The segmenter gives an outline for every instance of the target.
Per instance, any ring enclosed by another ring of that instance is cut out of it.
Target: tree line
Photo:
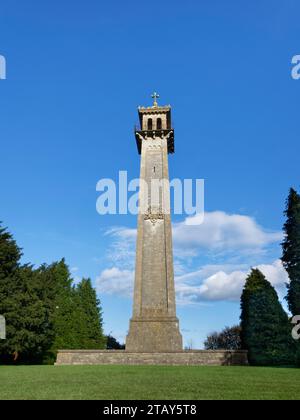
[[[221,333],[214,333],[209,335],[204,344],[206,349],[243,349],[248,350],[248,356],[250,364],[257,365],[300,365],[300,340],[296,341],[292,338],[292,328],[291,319],[282,307],[276,291],[260,270],[252,269],[246,280],[241,299],[241,324],[230,328],[226,327]],[[282,243],[282,263],[289,276],[286,299],[290,313],[292,317],[300,315],[300,195],[295,189],[291,189],[286,204],[285,214],[286,220],[283,228],[284,232],[284,239]]]
[[[49,265],[44,264],[37,268],[29,264],[21,264],[22,251],[11,234],[0,223],[0,314],[6,317],[6,340],[0,340],[0,363],[54,363],[58,349],[118,349],[125,348],[113,336],[104,336],[101,303],[97,296],[89,278],[84,278],[75,286],[69,269],[64,259]],[[291,333],[292,327],[290,318],[281,305],[276,290],[258,269],[252,269],[246,281],[241,298],[241,324],[231,328],[226,327],[221,333],[214,333],[207,337],[205,349],[248,349],[250,363],[254,365],[300,365],[300,341],[293,340]],[[286,203],[284,231],[285,235],[282,245],[282,262],[289,276],[286,299],[291,316],[300,315],[300,196],[295,189],[291,189]]]
[[[0,224],[0,314],[6,318],[6,340],[0,340],[0,363],[54,363],[58,349],[101,349],[106,348],[107,337],[103,334],[103,327],[101,303],[97,297],[89,278],[84,278],[75,286],[69,269],[64,259],[49,265],[44,264],[37,268],[29,264],[21,264],[22,252],[11,234]]]

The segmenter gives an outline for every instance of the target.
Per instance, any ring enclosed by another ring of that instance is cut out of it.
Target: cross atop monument
[[[150,96],[154,99],[153,106],[154,107],[158,107],[157,99],[161,96],[156,92],[155,92]]]

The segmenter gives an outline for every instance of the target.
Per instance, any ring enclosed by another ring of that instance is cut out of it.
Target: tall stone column
[[[182,350],[182,339],[179,329],[179,324],[176,314],[173,261],[171,219],[170,214],[167,210],[170,206],[170,195],[168,182],[169,178],[168,163],[168,153],[174,153],[174,131],[171,127],[171,106],[160,107],[157,103],[155,94],[154,106],[145,108],[140,106],[139,111],[140,127],[135,132],[138,150],[141,155],[140,184],[140,208],[138,218],[138,223],[133,313],[126,341],[126,350],[133,352],[159,352],[178,351]],[[160,185],[158,196],[154,203],[151,194],[153,185]]]

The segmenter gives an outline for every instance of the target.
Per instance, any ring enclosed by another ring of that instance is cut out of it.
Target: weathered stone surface
[[[162,318],[156,317],[152,319],[150,318],[142,319],[144,318],[135,318],[130,321],[130,332],[127,337],[126,344],[126,351],[142,352],[146,349],[151,349],[152,352],[168,352],[171,348],[173,352],[182,350],[182,338],[179,332],[178,322],[178,318]]]
[[[141,153],[141,162],[140,177],[141,181],[139,196],[140,206],[138,218],[138,224],[133,314],[130,324],[129,332],[126,341],[126,350],[133,352],[154,352],[177,351],[182,350],[182,339],[179,329],[179,322],[176,316],[173,264],[172,237],[170,211],[170,195],[168,182],[169,178],[168,163],[168,152],[174,148],[169,145],[169,139],[174,137],[174,133],[171,127],[171,112],[170,107],[161,107],[155,106],[151,108],[139,108],[139,115],[142,129],[136,134],[139,140],[139,149]],[[159,192],[154,203],[152,193],[153,179],[160,184]],[[149,130],[149,120],[151,120],[151,130]],[[160,121],[160,128],[158,131],[158,121]]]
[[[130,352],[122,350],[62,350],[58,352],[56,365],[111,365],[115,364],[124,365],[206,365],[216,366],[247,365],[247,351],[220,351],[191,350],[172,352]]]

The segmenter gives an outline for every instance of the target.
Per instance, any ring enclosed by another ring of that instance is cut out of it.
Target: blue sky
[[[139,161],[132,128],[137,121],[137,105],[151,105],[151,91],[158,90],[161,104],[171,104],[175,130],[176,152],[170,159],[170,177],[205,179],[205,208],[207,215],[204,225],[192,231],[184,227],[184,217],[174,217],[174,247],[179,317],[185,341],[199,347],[208,332],[237,322],[239,315],[238,296],[249,266],[261,266],[281,293],[285,275],[277,260],[280,256],[280,232],[282,227],[284,202],[290,186],[299,187],[299,102],[300,82],[291,78],[292,56],[300,54],[299,33],[300,2],[271,0],[246,2],[229,0],[125,2],[79,1],[29,1],[3,0],[0,12],[0,52],[7,60],[7,80],[0,80],[0,134],[1,154],[0,177],[0,219],[13,233],[24,250],[24,261],[39,264],[65,257],[75,277],[90,276],[98,290],[104,309],[105,330],[122,339],[126,333],[131,310],[130,292],[134,267],[134,232],[137,218],[129,215],[101,216],[95,211],[97,181],[103,177],[116,179],[119,170],[127,170],[130,179],[139,175]]]

